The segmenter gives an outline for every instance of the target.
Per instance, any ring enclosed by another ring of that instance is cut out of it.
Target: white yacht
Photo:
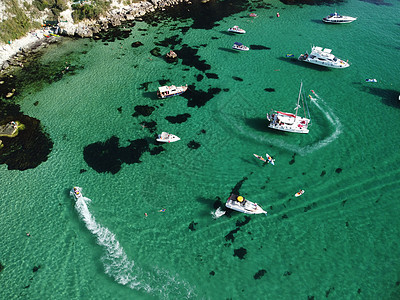
[[[350,66],[348,62],[342,60],[334,56],[331,52],[332,50],[327,48],[323,49],[322,47],[313,46],[310,54],[306,53],[299,56],[298,60],[308,62],[319,65],[327,67],[336,68],[346,68]]]
[[[171,85],[173,86],[162,86],[158,88],[157,95],[160,98],[166,98],[182,94],[183,93],[188,89],[188,87],[187,85],[183,86],[177,86]]]
[[[226,203],[225,206],[230,209],[240,212],[248,214],[260,214],[265,213],[263,214],[267,215],[267,211],[263,210],[257,203],[254,203],[246,199],[242,196],[234,195],[236,194],[231,194]]]
[[[161,132],[163,133],[159,134],[157,139],[156,140],[156,141],[161,142],[169,143],[178,141],[181,139],[175,135],[167,133],[168,132]]]
[[[246,46],[241,43],[237,42],[236,41],[232,47],[232,49],[234,49],[242,51],[248,51],[249,49],[250,48]]]
[[[240,28],[238,28],[240,27],[236,25],[234,26],[233,27],[228,29],[229,32],[238,33],[242,34],[246,33],[246,31]]]
[[[350,23],[356,20],[358,18],[347,16],[342,16],[336,12],[334,13],[329,15],[322,19],[324,23],[341,24]]]
[[[73,198],[74,196],[75,201],[76,201],[83,197],[82,192],[82,188],[78,187],[73,187],[73,188],[70,192],[70,194]]]
[[[269,122],[268,127],[274,129],[282,131],[297,133],[308,133],[309,131],[308,127],[310,123],[310,119],[306,117],[306,104],[304,100],[304,96],[302,92],[302,81],[301,84],[298,98],[297,105],[295,109],[295,114],[291,113],[284,112],[278,111],[273,111],[269,114],[267,114],[267,118]],[[300,98],[302,101],[304,112],[304,117],[298,116],[298,110],[300,107]],[[308,107],[307,110],[308,113]]]

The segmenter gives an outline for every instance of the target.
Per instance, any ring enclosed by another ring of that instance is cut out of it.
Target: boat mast
[[[298,100],[296,108],[296,112],[295,117],[296,119],[297,115],[299,106],[300,97],[301,97],[302,86],[302,82],[301,80],[301,84],[299,92]]]

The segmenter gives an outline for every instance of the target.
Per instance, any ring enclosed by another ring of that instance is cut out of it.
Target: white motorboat
[[[70,192],[70,194],[73,198],[74,196],[75,201],[76,201],[83,197],[82,192],[82,188],[78,187],[73,187],[73,188]]]
[[[336,12],[334,13],[329,15],[322,19],[324,23],[341,24],[350,23],[356,20],[358,18],[347,16],[342,16]]]
[[[308,112],[308,107],[307,109],[307,113],[306,115],[306,103],[304,100],[304,96],[302,90],[302,81],[301,84],[298,98],[297,105],[295,109],[295,114],[278,111],[273,111],[269,114],[267,114],[267,118],[269,122],[269,126],[267,127],[274,129],[282,131],[297,133],[308,133],[309,131],[308,127],[310,123],[310,119],[305,116],[310,114]],[[301,98],[304,110],[304,117],[298,116],[298,110],[300,107],[300,100]]]
[[[183,86],[176,86],[172,85],[170,86],[162,86],[158,88],[157,95],[160,98],[166,98],[179,95],[185,92],[188,88],[188,86],[187,85]]]
[[[231,194],[226,203],[225,206],[230,209],[240,212],[248,214],[263,214],[261,213],[267,214],[267,211],[263,210],[257,203],[254,203],[246,199],[242,196],[234,195],[236,194]]]
[[[249,49],[250,48],[246,46],[241,43],[237,42],[236,41],[232,47],[232,49],[243,51],[248,51]]]
[[[169,143],[178,141],[181,139],[175,135],[167,133],[168,132],[161,132],[163,133],[159,134],[157,139],[156,140],[156,141],[161,142]]]
[[[237,33],[242,34],[246,33],[246,31],[240,28],[236,25],[234,26],[233,27],[228,29],[229,32]]]
[[[327,48],[323,49],[322,47],[313,46],[310,54],[306,53],[299,56],[298,60],[308,62],[319,65],[327,67],[336,68],[346,68],[350,66],[349,63],[334,56],[331,52],[333,50]]]

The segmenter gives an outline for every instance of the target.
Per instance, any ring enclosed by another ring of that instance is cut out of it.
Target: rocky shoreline
[[[124,22],[128,21],[141,20],[141,17],[158,9],[162,10],[166,7],[177,5],[184,2],[190,4],[191,4],[190,0],[151,0],[147,1],[143,1],[126,6],[121,6],[117,8],[114,8],[107,12],[106,16],[100,18],[96,20],[85,20],[77,24],[70,22],[59,22],[57,28],[57,34],[64,36],[86,38],[96,37],[96,34],[102,31],[108,31],[109,28],[119,26]],[[13,51],[10,48],[10,54],[8,58],[3,61],[0,60],[0,76],[4,75],[5,72],[9,73],[11,67],[17,68],[22,67],[26,57],[33,53],[37,52],[60,39],[61,38],[53,35],[48,37],[43,36],[43,32],[41,38],[35,33],[36,37],[34,41],[30,40],[26,42],[23,46]]]

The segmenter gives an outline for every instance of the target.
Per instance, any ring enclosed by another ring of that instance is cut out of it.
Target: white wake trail
[[[144,270],[138,266],[136,266],[134,261],[130,260],[114,234],[108,228],[104,227],[97,223],[94,217],[89,210],[87,205],[91,200],[85,197],[81,197],[76,202],[75,207],[87,228],[92,234],[96,236],[97,243],[104,248],[106,252],[102,259],[105,271],[105,273],[111,277],[120,284],[129,286],[132,289],[145,291],[151,294],[165,299],[190,298],[195,296],[193,291],[186,282],[182,282],[172,276],[168,272],[153,268],[152,272]]]

